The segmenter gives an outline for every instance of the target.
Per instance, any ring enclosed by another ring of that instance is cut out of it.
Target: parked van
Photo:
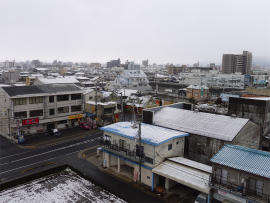
[[[204,193],[200,193],[197,197],[195,201],[195,203],[207,203],[208,195]]]

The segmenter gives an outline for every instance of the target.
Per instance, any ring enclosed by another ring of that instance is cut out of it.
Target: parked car
[[[195,201],[195,203],[207,203],[208,195],[204,193],[200,193],[197,197]]]
[[[79,126],[80,128],[88,130],[92,128],[91,127],[85,123],[80,123]]]
[[[60,133],[57,129],[50,129],[49,128],[48,133],[56,137],[60,136],[61,135],[61,131]]]

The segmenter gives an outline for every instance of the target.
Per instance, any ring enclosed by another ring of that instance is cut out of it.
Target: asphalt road
[[[96,148],[99,144],[99,140],[102,136],[102,132],[99,131],[94,134],[90,134],[93,132],[87,131],[83,131],[79,129],[82,133],[83,137],[75,137],[71,140],[61,140],[61,142],[57,142],[56,143],[54,139],[53,145],[45,146],[38,148],[29,149],[20,147],[16,145],[5,139],[1,138],[0,161],[0,180],[5,180],[11,178],[15,176],[22,171],[30,168],[35,167],[48,162],[51,162],[68,154],[74,153],[84,149],[93,147],[93,152],[96,151]],[[33,146],[36,143],[32,142]]]
[[[8,140],[0,136],[0,180],[5,181],[28,173],[27,169],[39,167],[47,163],[53,162],[58,163],[64,163],[72,165],[75,168],[80,171],[92,180],[107,190],[130,202],[161,202],[161,201],[152,196],[134,188],[131,186],[101,171],[94,165],[84,159],[78,158],[78,152],[88,148],[87,153],[94,153],[99,145],[99,141],[102,137],[103,133],[98,130],[94,131],[85,131],[78,129],[68,133],[61,139],[43,136],[33,136],[31,140],[29,138],[23,147],[12,143]],[[73,136],[70,140],[70,136],[76,132],[78,136]],[[31,148],[25,146],[38,146],[40,147]],[[47,144],[43,145],[36,145],[41,142]]]

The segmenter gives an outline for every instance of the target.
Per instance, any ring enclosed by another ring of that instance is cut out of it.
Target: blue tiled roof
[[[214,163],[215,163],[236,169],[248,172],[257,175],[265,177],[270,178],[270,153],[264,151],[252,149],[240,146],[226,144],[214,157],[209,160]]]

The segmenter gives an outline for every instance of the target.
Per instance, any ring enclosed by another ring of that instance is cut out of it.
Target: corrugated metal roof
[[[40,94],[44,95],[48,94],[67,93],[73,93],[71,92],[78,93],[83,92],[79,87],[73,84],[44,84],[46,85],[30,86],[18,86],[6,87],[2,87],[3,90],[11,97],[19,96],[26,97],[28,96],[26,95],[36,95]]]
[[[265,177],[270,178],[270,153],[264,151],[252,149],[240,146],[226,144],[210,161],[214,163],[215,163],[236,169],[248,172],[257,175]]]
[[[192,111],[182,109],[178,109],[169,107],[164,107],[159,111],[154,114],[153,120],[153,124],[164,127],[187,132],[204,136],[218,139],[228,141],[232,141],[249,121],[248,119],[240,118],[234,118],[227,116],[208,113],[198,112],[197,113]]]

